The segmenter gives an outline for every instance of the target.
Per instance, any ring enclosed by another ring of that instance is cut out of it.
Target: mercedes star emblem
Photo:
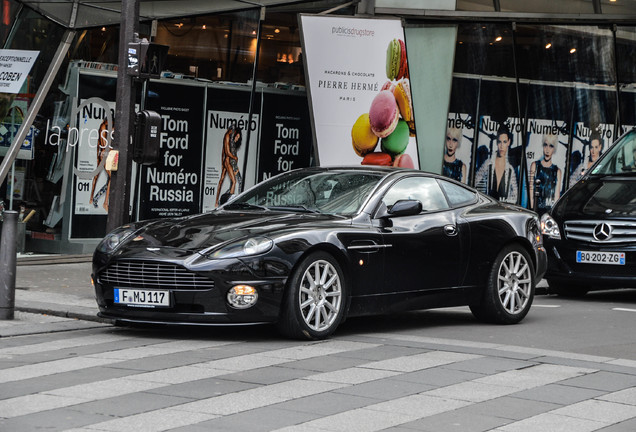
[[[606,223],[600,223],[595,226],[593,233],[593,237],[598,241],[604,241],[610,239],[612,235],[612,230],[610,225]]]

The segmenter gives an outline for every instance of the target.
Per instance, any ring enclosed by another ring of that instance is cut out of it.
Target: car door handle
[[[456,236],[458,233],[457,227],[453,225],[445,225],[443,229],[444,229],[444,233],[449,236]]]

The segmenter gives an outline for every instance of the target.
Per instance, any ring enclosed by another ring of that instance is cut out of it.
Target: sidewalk
[[[97,317],[98,310],[94,297],[93,289],[90,282],[91,264],[89,255],[57,256],[39,256],[18,254],[16,273],[15,316],[13,320],[0,320],[0,337],[55,332],[106,325],[110,325],[111,321]]]

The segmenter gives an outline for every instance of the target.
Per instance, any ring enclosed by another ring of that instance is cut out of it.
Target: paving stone
[[[463,409],[435,415],[404,424],[397,428],[388,430],[403,431],[411,431],[416,430],[422,432],[480,432],[489,431],[510,422],[511,421],[499,417],[473,413],[466,414]]]
[[[193,398],[180,397],[163,395],[144,392],[133,393],[118,397],[103,399],[96,401],[75,405],[69,408],[69,410],[78,411],[83,413],[87,413],[105,415],[111,417],[123,417],[160,409],[191,402]]]
[[[62,409],[60,410],[48,411],[26,416],[8,419],[0,420],[0,430],[8,432],[21,432],[40,431],[44,430],[53,432],[60,431],[66,431],[70,429],[83,427],[83,426],[101,422],[109,419],[109,417],[103,415],[79,412],[69,409]]]
[[[505,425],[493,430],[493,432],[585,432],[595,431],[604,426],[603,423],[593,421],[585,419],[581,419],[549,413],[546,413],[516,422]]]
[[[617,391],[636,386],[636,376],[631,376],[622,374],[600,371],[593,374],[589,374],[585,376],[566,380],[561,383],[561,384],[583,388],[610,391]]]
[[[335,392],[328,392],[287,401],[275,405],[275,407],[282,410],[303,412],[314,413],[318,415],[325,416],[331,415],[354,409],[363,407],[377,403],[379,400],[366,397],[353,395],[343,394]]]
[[[198,400],[246,390],[257,387],[257,384],[228,380],[215,377],[213,378],[191,381],[180,384],[165,386],[148,391],[148,393],[188,398]]]
[[[630,388],[616,392],[611,393],[601,396],[597,397],[597,399],[602,400],[614,402],[636,406],[636,388],[630,386]]]
[[[344,394],[361,396],[371,398],[378,400],[387,400],[418,393],[430,389],[432,387],[416,383],[410,383],[399,380],[388,378],[347,387],[337,390],[334,392]]]
[[[539,414],[551,411],[562,406],[552,403],[525,400],[510,396],[502,397],[470,405],[457,411],[458,414],[481,415],[491,416],[508,420],[507,423],[511,420],[521,420]]]
[[[314,374],[316,372],[280,366],[271,366],[262,368],[244,371],[223,375],[223,378],[226,380],[257,384],[273,384],[294,379],[301,378]]]
[[[206,427],[208,431],[239,431],[262,432],[270,431],[286,427],[292,427],[298,424],[308,422],[320,417],[319,415],[305,412],[291,412],[275,408],[267,407],[227,416],[200,423],[198,426]]]
[[[514,397],[522,399],[526,399],[556,404],[565,405],[573,404],[584,400],[604,395],[605,391],[587,389],[560,384],[550,384],[538,387],[514,393]]]
[[[483,374],[492,374],[529,367],[537,363],[520,360],[503,358],[483,357],[476,358],[451,364],[445,368],[466,372],[475,372]]]
[[[453,364],[443,366],[399,375],[393,379],[415,383],[427,384],[434,387],[442,387],[462,382],[474,380],[484,376],[485,375],[475,372],[466,372],[459,370],[455,370],[449,369],[455,365]]]

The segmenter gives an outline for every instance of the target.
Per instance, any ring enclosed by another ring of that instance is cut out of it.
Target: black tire
[[[589,292],[590,288],[584,285],[579,285],[563,282],[559,282],[552,280],[547,280],[548,284],[548,294],[554,294],[565,297],[576,298],[580,298],[585,296]]]
[[[493,265],[481,300],[479,304],[470,305],[471,311],[475,317],[481,321],[499,324],[516,324],[525,318],[533,302],[535,290],[534,269],[532,261],[526,250],[519,245],[509,245],[500,252]]]
[[[297,339],[303,339],[318,340],[326,338],[332,334],[344,318],[347,292],[344,275],[340,266],[334,257],[328,253],[319,251],[311,254],[304,258],[288,280],[285,298],[281,307],[281,314],[278,324],[279,331],[285,336]]]

